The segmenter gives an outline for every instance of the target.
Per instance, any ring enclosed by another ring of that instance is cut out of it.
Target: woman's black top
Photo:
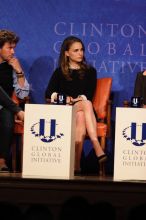
[[[54,72],[49,82],[45,93],[45,97],[50,99],[53,92],[64,94],[71,97],[76,98],[80,95],[84,95],[88,98],[87,99],[92,101],[92,100],[96,86],[96,82],[97,74],[96,69],[92,67],[88,67],[90,68],[86,69],[83,75],[83,77],[80,77],[79,74],[78,70],[72,69],[74,70],[70,70],[70,74],[71,80],[67,80],[63,74],[61,68],[57,68]]]

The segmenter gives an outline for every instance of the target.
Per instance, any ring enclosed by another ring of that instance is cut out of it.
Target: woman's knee
[[[93,106],[91,101],[90,100],[86,100],[85,102],[84,100],[84,112],[93,113]]]
[[[92,102],[89,100],[85,100],[84,103],[84,105],[88,108],[93,108]]]

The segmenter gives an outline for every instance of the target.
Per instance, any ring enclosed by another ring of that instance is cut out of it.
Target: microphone
[[[135,108],[139,108],[142,107],[143,102],[143,98],[142,97],[138,97],[135,96],[131,97],[131,107]]]

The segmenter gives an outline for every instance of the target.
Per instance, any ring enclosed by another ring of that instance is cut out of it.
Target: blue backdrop
[[[20,41],[16,49],[16,55],[20,58],[28,80],[31,85],[31,103],[44,103],[44,93],[48,82],[53,71],[56,66],[60,45],[63,39],[69,35],[75,35],[82,39],[85,44],[87,60],[97,69],[97,78],[110,75],[113,79],[112,91],[114,95],[113,101],[112,120],[115,121],[115,106],[122,106],[123,99],[129,99],[133,94],[134,83],[137,72],[146,68],[146,18],[146,0],[100,0],[44,0],[0,0],[0,29],[9,29],[15,31],[20,37]],[[88,154],[88,150],[85,152]]]

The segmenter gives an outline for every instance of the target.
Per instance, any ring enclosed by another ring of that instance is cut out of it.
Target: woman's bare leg
[[[92,103],[88,100],[84,100],[86,101],[82,101],[78,102],[75,104],[77,111],[82,111],[84,112],[85,120],[85,126],[87,130],[88,134],[93,145],[93,147],[97,156],[98,157],[102,155],[104,155],[104,153],[101,147],[97,137],[96,128],[96,120],[95,115],[93,109]]]
[[[80,170],[80,164],[81,158],[83,147],[84,140],[86,132],[85,122],[85,118],[84,113],[83,111],[80,111],[76,112],[76,131],[75,136],[76,134],[75,139],[75,170],[78,171]]]

